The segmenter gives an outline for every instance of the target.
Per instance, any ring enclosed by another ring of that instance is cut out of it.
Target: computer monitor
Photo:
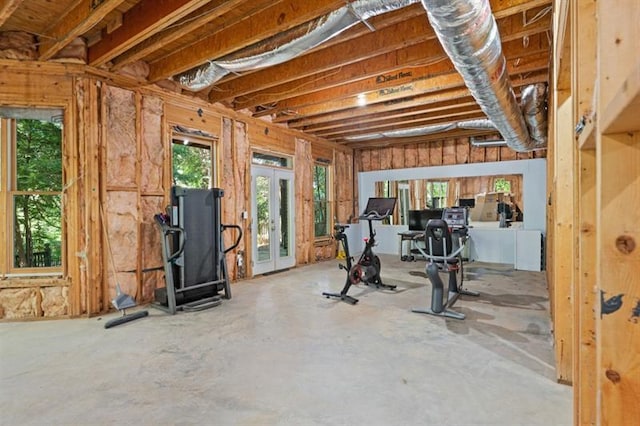
[[[423,223],[422,218],[422,210],[409,210],[408,215],[408,225],[410,231],[424,231],[427,223]]]
[[[475,206],[475,199],[473,198],[462,198],[458,200],[458,206],[461,207],[465,207],[474,208]]]
[[[443,213],[443,209],[424,209],[422,210],[409,210],[409,216],[408,214],[409,223],[408,223],[410,231],[424,231],[429,220],[432,219],[442,219]]]

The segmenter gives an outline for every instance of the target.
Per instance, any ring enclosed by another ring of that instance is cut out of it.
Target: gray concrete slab
[[[547,294],[543,273],[519,272],[500,265],[466,264],[467,287],[482,292],[479,298],[462,297],[455,306],[468,317],[463,321],[412,313],[410,308],[429,305],[430,288],[424,275],[424,261],[400,262],[395,256],[382,256],[384,282],[398,285],[397,292],[379,291],[358,284],[349,293],[361,300],[356,306],[321,297],[322,290],[340,291],[345,275],[334,260],[233,284],[234,298],[211,310],[170,316],[151,307],[149,317],[107,330],[102,325],[117,314],[88,319],[0,324],[0,423],[8,425],[206,424],[225,425],[570,425],[572,421],[571,387],[555,383]]]

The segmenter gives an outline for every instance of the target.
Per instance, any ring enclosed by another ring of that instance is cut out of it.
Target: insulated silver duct
[[[442,124],[436,124],[432,125],[392,131],[386,131],[349,137],[345,138],[350,141],[359,141],[372,140],[380,138],[394,138],[415,137],[444,132],[457,129],[476,130],[496,130],[496,128],[490,120],[484,119],[478,119]]]
[[[428,18],[440,42],[464,80],[471,93],[483,111],[502,135],[509,147],[517,151],[529,151],[539,147],[538,142],[531,137],[510,83],[497,25],[490,8],[489,0],[421,0],[427,12]]]
[[[548,125],[547,83],[539,83],[527,86],[521,91],[521,108],[530,136],[536,143],[536,148],[546,146],[547,142]]]
[[[315,20],[304,35],[289,41],[267,52],[238,58],[237,55],[233,55],[233,59],[212,61],[180,74],[174,77],[175,81],[188,90],[198,91],[210,86],[228,74],[242,72],[280,64],[308,51],[320,44],[329,40],[359,22],[363,22],[372,17],[403,8],[420,1],[418,0],[357,0],[335,11]]]

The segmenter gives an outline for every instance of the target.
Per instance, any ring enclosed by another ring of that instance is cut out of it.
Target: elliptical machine
[[[350,254],[345,230],[349,225],[337,224],[333,227],[336,231],[334,237],[342,243],[346,259],[346,265],[339,263],[339,268],[347,271],[347,275],[344,287],[340,293],[323,292],[322,294],[328,298],[334,297],[351,304],[356,304],[358,299],[347,295],[350,286],[361,282],[367,285],[389,290],[393,290],[398,286],[392,285],[384,284],[380,276],[381,264],[379,257],[373,253],[373,246],[375,246],[375,232],[373,228],[372,221],[376,220],[380,221],[385,219],[391,215],[395,207],[396,198],[370,198],[363,213],[359,219],[368,221],[369,233],[369,237],[365,239],[365,247],[357,263],[352,265],[353,258]]]

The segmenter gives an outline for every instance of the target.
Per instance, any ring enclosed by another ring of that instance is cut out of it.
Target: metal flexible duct
[[[535,148],[546,146],[548,137],[548,116],[547,93],[548,87],[546,83],[539,83],[527,86],[521,91],[521,108],[525,121],[527,125],[530,137],[534,140],[536,144]]]
[[[528,127],[531,138],[536,144],[527,150],[535,150],[545,147],[547,142],[547,87],[546,83],[539,83],[527,86],[521,91],[521,106],[525,121]],[[349,137],[345,138],[350,141],[359,141],[372,140],[382,138],[392,138],[415,137],[450,131],[458,129],[467,130],[498,130],[496,125],[491,120],[485,119],[471,119],[463,121],[442,124],[438,124],[398,130],[392,131],[386,131]]]
[[[304,35],[289,41],[269,51],[239,58],[234,54],[233,59],[211,61],[174,77],[175,81],[188,90],[198,91],[210,86],[231,72],[237,73],[280,64],[297,56],[336,36],[345,30],[360,22],[364,22],[369,18],[406,7],[420,0],[357,0],[335,11],[313,21]],[[298,28],[291,31],[299,31]]]
[[[471,93],[483,111],[502,135],[509,147],[517,151],[529,151],[541,146],[531,137],[523,116],[510,83],[496,22],[490,9],[489,0],[421,0],[427,12],[428,18],[440,42],[464,80]]]
[[[402,129],[393,131],[386,131],[362,135],[345,138],[350,141],[359,141],[372,140],[380,138],[395,138],[414,137],[427,135],[449,131],[458,129],[475,130],[496,130],[496,128],[490,120],[484,119],[479,119],[475,120],[469,120],[457,122],[441,124],[437,124],[406,129]]]

